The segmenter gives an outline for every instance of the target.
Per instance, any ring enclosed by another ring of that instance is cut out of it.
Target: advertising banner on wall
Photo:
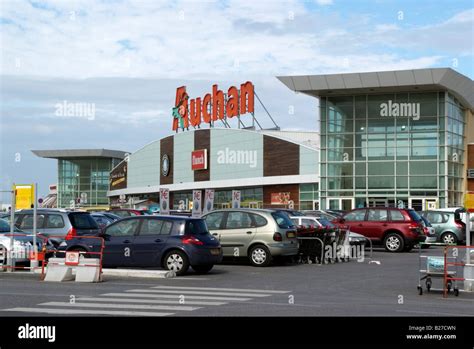
[[[169,189],[165,188],[160,188],[160,214],[167,215],[169,215],[170,211],[169,196]]]
[[[193,151],[191,157],[192,161],[191,166],[193,171],[198,170],[205,170],[208,168],[207,161],[207,149],[200,149],[202,150],[197,150]]]
[[[110,172],[110,176],[109,180],[110,184],[110,190],[116,190],[123,189],[127,187],[127,163],[128,162],[124,161],[118,165]]]
[[[205,192],[205,201],[203,211],[204,215],[205,214],[212,211],[214,208],[214,190],[212,189],[206,189]]]
[[[194,217],[200,217],[202,214],[202,194],[201,190],[193,190],[193,196],[192,215]]]
[[[290,192],[280,192],[276,193],[271,193],[271,204],[274,205],[285,205],[289,203],[290,197]]]
[[[241,198],[241,191],[235,190],[233,190],[232,193],[232,208],[240,208]]]

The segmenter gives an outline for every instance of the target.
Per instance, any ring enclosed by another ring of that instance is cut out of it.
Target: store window
[[[299,210],[310,210],[319,209],[319,183],[306,183],[304,184],[300,184],[299,189],[300,193],[299,197],[300,205]]]

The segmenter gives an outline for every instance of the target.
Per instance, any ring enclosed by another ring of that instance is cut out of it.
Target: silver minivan
[[[272,261],[273,257],[280,256],[293,256],[298,254],[298,242],[296,234],[296,228],[293,223],[285,213],[274,210],[266,209],[225,209],[221,210],[216,210],[203,216],[211,234],[219,238],[223,251],[224,257],[247,257],[253,266],[268,266]]]

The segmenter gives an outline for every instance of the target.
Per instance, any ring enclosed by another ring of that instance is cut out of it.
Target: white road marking
[[[111,308],[126,309],[157,310],[180,311],[193,311],[201,308],[202,307],[179,306],[161,305],[127,304],[121,304],[99,303],[93,303],[77,302],[73,303],[65,302],[47,302],[39,304],[41,306],[52,306],[73,307],[99,308]]]
[[[20,307],[15,308],[7,309],[3,311],[17,312],[40,313],[54,314],[75,315],[87,314],[96,315],[105,315],[128,316],[150,316],[157,317],[173,315],[175,313],[150,312],[134,311],[112,310],[91,309],[89,310],[80,309],[62,308],[40,308]]]
[[[157,304],[179,304],[179,299],[173,300],[160,300],[144,299],[126,298],[122,298],[94,297],[96,298],[88,297],[81,297],[76,300],[81,301],[114,302],[144,303]],[[203,305],[218,306],[227,304],[229,303],[223,302],[201,301],[185,300],[186,305]]]
[[[267,297],[272,295],[268,294],[244,293],[228,292],[204,291],[200,291],[180,290],[169,290],[155,289],[151,290],[147,289],[134,289],[130,290],[126,290],[125,292],[138,292],[151,293],[172,294],[185,295],[189,294],[198,295],[223,296],[232,296],[234,295],[246,297]]]
[[[126,297],[134,297],[153,298],[157,298],[180,299],[178,295],[164,295],[160,294],[130,293],[125,294],[123,293],[109,293],[101,295],[103,296]],[[195,299],[208,300],[231,301],[246,301],[251,300],[251,298],[231,297],[222,297],[200,296],[190,296],[186,295],[184,299]]]
[[[193,290],[214,291],[221,291],[242,292],[262,293],[283,294],[291,292],[289,291],[278,291],[274,290],[254,289],[249,289],[227,288],[222,288],[200,287],[194,287],[174,286],[156,286],[151,288],[156,289],[178,289]]]

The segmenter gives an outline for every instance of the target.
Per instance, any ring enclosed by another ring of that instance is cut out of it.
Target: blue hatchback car
[[[222,250],[219,241],[209,233],[206,223],[203,219],[173,216],[132,216],[115,222],[106,227],[103,232],[96,235],[103,237],[105,244],[103,262],[103,267],[162,267],[169,270],[174,270],[178,276],[186,273],[190,266],[198,273],[206,273],[211,270],[214,265],[222,261]],[[72,239],[66,241],[62,248],[69,251],[100,252],[100,240],[77,236]]]

